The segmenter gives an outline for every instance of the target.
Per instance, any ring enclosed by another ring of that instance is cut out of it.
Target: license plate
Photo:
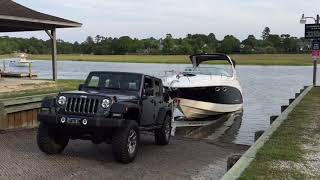
[[[79,125],[81,120],[80,118],[67,118],[67,119],[66,123],[72,125]]]

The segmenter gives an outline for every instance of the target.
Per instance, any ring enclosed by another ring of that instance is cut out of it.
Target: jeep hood
[[[117,97],[115,98],[119,101],[132,100],[137,100],[138,98],[138,93],[132,92],[119,92],[119,93],[111,91],[109,92],[100,92],[92,90],[87,90],[89,91],[71,91],[58,93],[61,95],[67,95],[65,96],[72,95],[77,95],[82,96],[80,95],[88,96],[92,96],[109,97]]]

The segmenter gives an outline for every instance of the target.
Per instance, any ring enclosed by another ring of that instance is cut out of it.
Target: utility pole
[[[313,86],[316,86],[317,82],[317,58],[314,58],[313,61],[314,68],[313,73]],[[316,20],[316,24],[320,24],[320,17],[318,13]]]
[[[301,24],[305,24],[305,39],[312,40],[312,48],[313,66],[313,86],[316,86],[317,82],[317,61],[320,57],[320,18],[319,14],[315,17],[317,18],[311,17],[307,17],[303,14],[300,21]],[[307,19],[313,19],[315,22],[315,24],[307,24]]]

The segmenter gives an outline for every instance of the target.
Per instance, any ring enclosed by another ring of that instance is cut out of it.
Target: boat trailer
[[[175,115],[177,114],[175,112],[179,111],[178,106],[179,104],[177,100],[175,99],[171,99],[169,103],[171,107],[172,111],[172,126],[171,135],[174,136],[175,136],[177,127],[178,128],[189,127],[200,127],[207,126],[215,122],[217,121],[215,120],[197,121],[189,121],[186,117],[179,115]]]

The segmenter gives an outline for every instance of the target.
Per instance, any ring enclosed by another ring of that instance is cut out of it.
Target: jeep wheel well
[[[139,121],[140,116],[139,109],[135,108],[130,108],[126,114],[125,117],[126,119],[135,120],[138,124],[139,126],[140,124],[140,119]]]

